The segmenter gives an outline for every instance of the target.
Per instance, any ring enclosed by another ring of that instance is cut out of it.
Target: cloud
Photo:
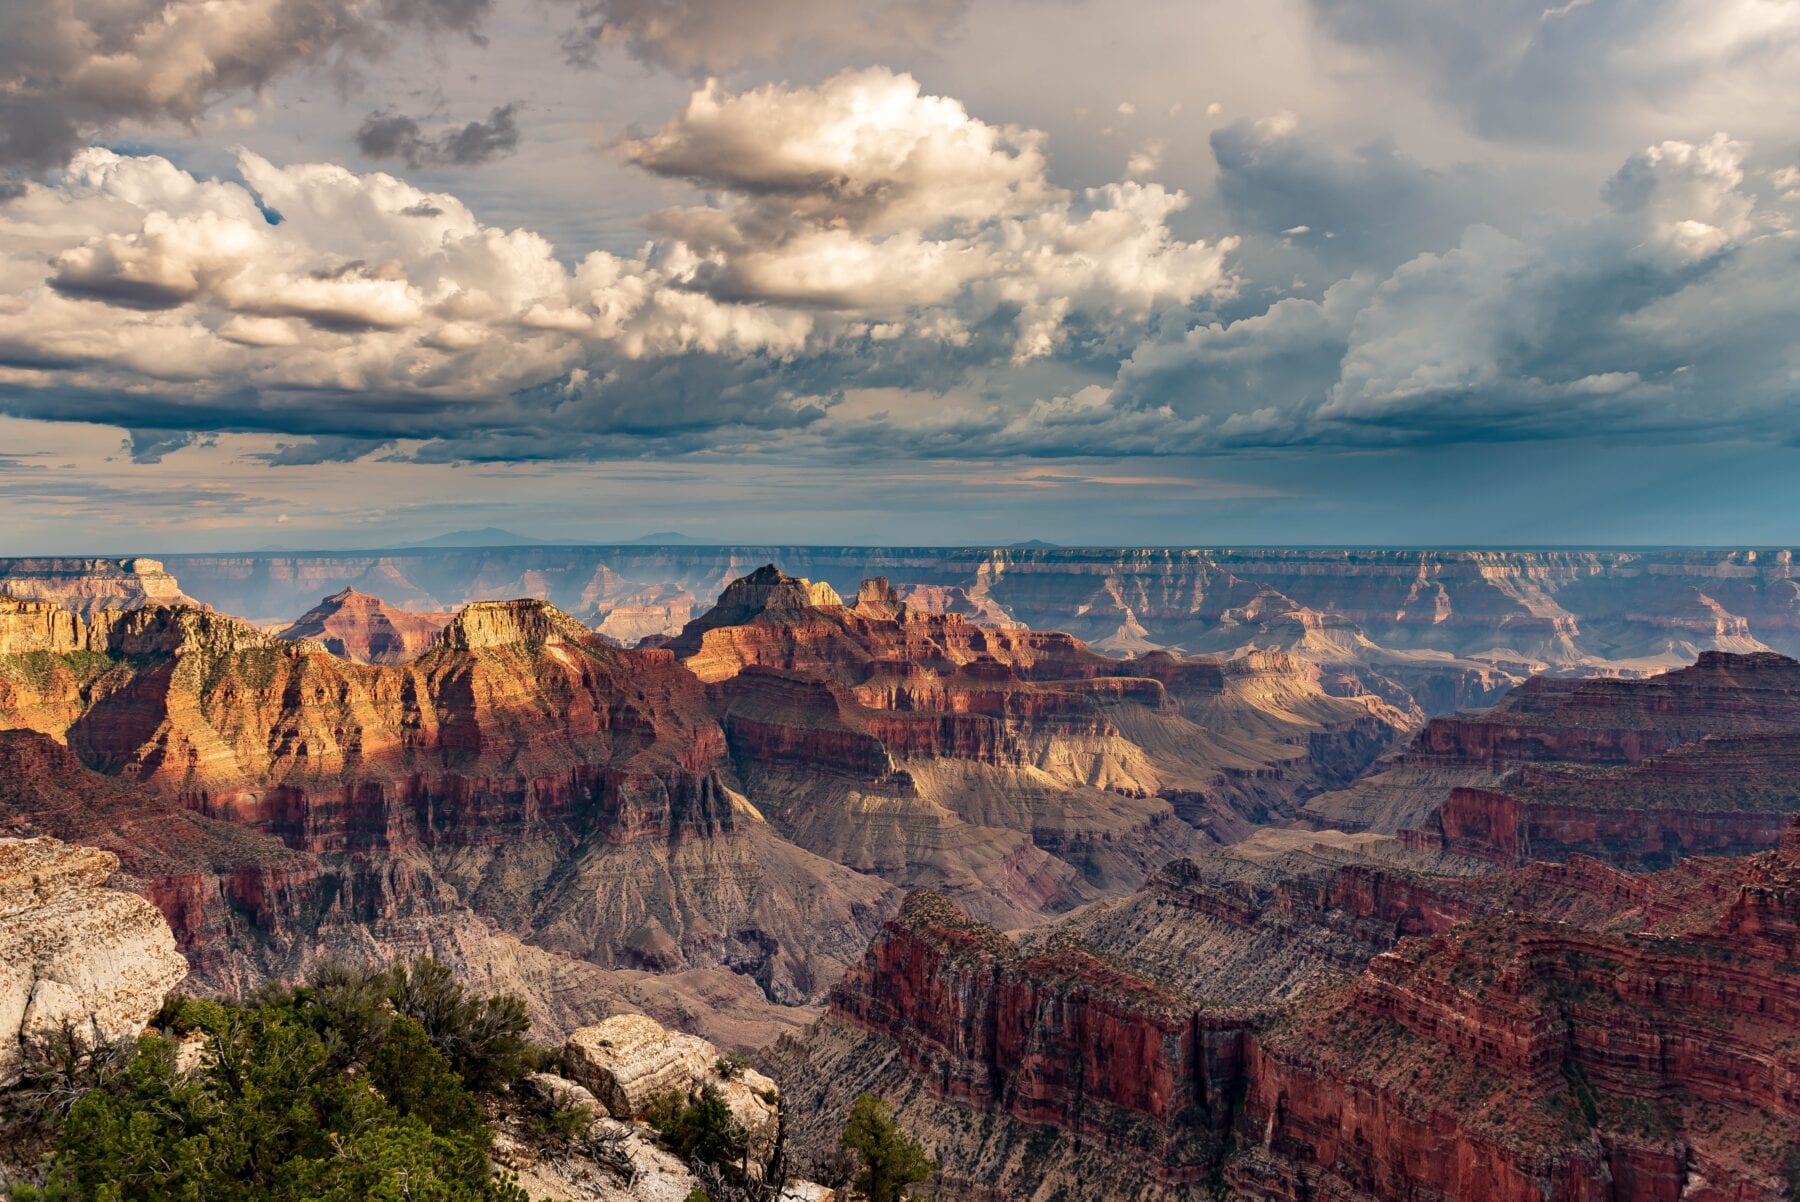
[[[1230,294],[1229,241],[1183,242],[1167,224],[1187,198],[1159,185],[1125,181],[1073,193],[1047,181],[1040,133],[982,123],[953,100],[925,95],[912,78],[878,70],[843,74],[814,88],[699,89],[681,116],[624,147],[646,169],[706,183],[712,203],[659,214],[660,239],[627,256],[597,250],[571,262],[535,232],[484,225],[455,196],[321,162],[286,166],[240,151],[237,182],[195,177],[161,158],[90,149],[6,206],[0,237],[0,409],[19,415],[109,421],[135,429],[295,435],[270,461],[296,463],[397,440],[419,458],[563,458],[761,446],[824,421],[847,387],[946,386],[990,364],[1116,356],[1158,320],[1184,321],[1188,306]],[[177,447],[162,434],[142,443],[158,454]]]
[[[1789,211],[1762,206],[1744,187],[1744,146],[1721,134],[1702,142],[1664,141],[1633,155],[1602,187],[1606,211],[1587,220],[1541,217],[1516,234],[1475,223],[1442,252],[1418,254],[1389,271],[1360,270],[1327,288],[1319,298],[1288,297],[1249,317],[1199,322],[1146,339],[1121,362],[1111,381],[1044,396],[831,416],[808,434],[854,454],[904,445],[940,457],[1218,454],[1260,448],[1381,448],[1583,439],[1800,441],[1800,350],[1791,334],[1800,322],[1800,241]]]
[[[1319,301],[1290,298],[1251,318],[1193,327],[1178,338],[1149,341],[1123,363],[1100,414],[1089,397],[1095,448],[1141,446],[1146,415],[1162,419],[1170,450],[1313,444],[1374,446],[1440,442],[1575,438],[1600,434],[1660,437],[1794,436],[1800,353],[1788,333],[1800,317],[1800,295],[1793,290],[1800,248],[1788,213],[1763,209],[1743,190],[1743,146],[1720,134],[1704,142],[1663,141],[1631,157],[1603,188],[1608,211],[1587,221],[1543,218],[1518,235],[1475,224],[1446,252],[1416,255],[1382,279],[1364,272],[1333,285]],[[1066,421],[1070,403],[1058,401],[1032,421]]]
[[[308,466],[329,463],[350,463],[392,448],[394,444],[393,440],[377,440],[320,435],[296,442],[279,444],[270,451],[252,453],[251,458],[260,460],[272,466]],[[287,520],[284,514],[280,521]]]
[[[1553,5],[1540,0],[1495,0],[1476,6],[1445,5],[1434,0],[1308,0],[1321,26],[1335,38],[1378,52],[1395,71],[1422,76],[1431,88],[1464,112],[1481,131],[1502,136],[1561,138],[1576,130],[1592,135],[1636,127],[1632,119],[1649,111],[1672,121],[1751,120],[1762,106],[1776,126],[1791,129],[1792,106],[1762,105],[1755,99],[1784,95],[1800,71],[1800,6],[1785,0],[1629,0]]]
[[[73,396],[93,418],[141,428],[238,429],[383,438],[518,424],[522,392],[583,370],[591,392],[631,357],[794,352],[812,328],[808,316],[725,305],[681,286],[678,270],[594,251],[571,270],[537,234],[482,225],[454,196],[422,191],[385,174],[360,175],[323,163],[280,168],[246,151],[239,160],[243,184],[194,178],[161,158],[84,150],[54,185],[35,184],[9,206],[0,234],[0,276],[13,300],[0,313],[0,395],[11,412],[66,417]]]
[[[581,0],[578,25],[563,35],[564,52],[572,62],[592,65],[597,49],[621,47],[644,63],[685,73],[726,71],[745,62],[768,59],[794,49],[840,52],[878,51],[885,55],[925,45],[963,13],[968,0]]]
[[[1236,230],[1265,235],[1320,234],[1305,244],[1318,263],[1337,272],[1367,266],[1390,268],[1423,250],[1447,248],[1481,209],[1488,182],[1475,170],[1436,171],[1400,152],[1391,140],[1380,140],[1345,149],[1301,130],[1296,122],[1258,123],[1239,121],[1211,133],[1210,144],[1219,169],[1218,190]]]
[[[927,95],[912,76],[872,68],[841,73],[812,88],[773,84],[733,94],[712,80],[693,94],[684,113],[653,133],[628,138],[619,149],[628,160],[654,172],[693,181],[723,194],[715,203],[658,214],[657,227],[693,256],[695,284],[720,300],[775,303],[885,317],[931,308],[966,330],[1003,312],[1014,314],[1013,358],[1022,361],[1049,355],[1060,345],[1068,321],[1143,321],[1161,306],[1182,306],[1235,286],[1224,261],[1235,242],[1181,242],[1169,232],[1168,218],[1188,203],[1183,193],[1131,180],[1088,190],[1079,199],[1049,181],[1039,132],[983,123],[952,98]]]
[[[212,445],[212,437],[188,431],[143,430],[132,429],[127,431],[124,447],[133,462],[139,464],[156,464],[161,462],[166,455],[186,447]]]
[[[478,165],[509,154],[518,147],[519,131],[516,122],[517,102],[495,107],[485,121],[472,121],[459,128],[446,129],[434,136],[425,135],[417,119],[387,109],[370,113],[353,137],[361,154],[372,159],[403,159],[410,167]]]
[[[126,119],[193,122],[220,96],[259,89],[295,66],[325,64],[347,72],[354,62],[382,55],[396,33],[407,29],[474,34],[491,0],[30,0],[11,0],[0,8],[0,163],[39,168],[60,165],[85,139]]]
[[[691,96],[684,112],[654,133],[624,140],[620,149],[628,161],[661,175],[678,177],[752,198],[770,211],[759,215],[776,222],[788,213],[868,232],[1020,214],[1052,200],[1056,193],[1046,179],[1042,134],[1016,127],[998,127],[976,120],[953,98],[926,95],[913,77],[881,68],[842,72],[814,88],[772,84],[733,94],[711,79]]]

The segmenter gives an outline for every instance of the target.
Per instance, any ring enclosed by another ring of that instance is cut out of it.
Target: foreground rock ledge
[[[700,1037],[668,1030],[646,1015],[622,1014],[574,1032],[564,1048],[569,1077],[589,1089],[615,1119],[640,1119],[657,1099],[672,1092],[690,1100],[708,1085],[718,1090],[735,1118],[747,1132],[752,1169],[759,1171],[773,1153],[779,1125],[776,1082],[749,1067],[734,1068],[728,1077],[717,1070],[721,1060],[717,1047]]]
[[[0,1088],[19,1080],[28,1042],[71,1024],[87,1039],[108,1042],[135,1036],[188,971],[167,921],[153,904],[135,895],[103,888],[120,866],[112,852],[39,839],[0,839]]]

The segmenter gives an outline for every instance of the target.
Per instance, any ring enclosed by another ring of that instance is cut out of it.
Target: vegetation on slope
[[[490,1170],[488,1153],[491,1136],[478,1095],[513,1080],[527,1068],[526,1018],[516,998],[469,998],[441,965],[425,960],[384,972],[328,967],[314,986],[293,990],[269,988],[239,1003],[172,997],[120,1071],[92,1071],[89,1088],[68,1109],[45,1186],[15,1191],[18,1202],[164,1200],[338,1202],[524,1202],[525,1193]]]

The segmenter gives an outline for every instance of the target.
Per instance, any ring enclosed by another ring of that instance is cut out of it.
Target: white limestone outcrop
[[[135,1036],[189,970],[166,921],[153,904],[135,895],[103,888],[118,868],[118,858],[107,851],[65,844],[56,839],[0,839],[0,1087],[14,1083],[22,1073],[27,1043],[72,1023],[88,1040],[111,1041]]]
[[[565,1045],[565,1060],[570,1077],[589,1089],[614,1118],[629,1120],[641,1117],[659,1097],[672,1092],[690,1100],[708,1086],[717,1089],[747,1135],[752,1164],[764,1164],[773,1153],[778,1127],[777,1088],[774,1080],[745,1066],[726,1075],[719,1072],[720,1055],[716,1046],[699,1037],[669,1030],[646,1016],[626,1013],[574,1032]]]

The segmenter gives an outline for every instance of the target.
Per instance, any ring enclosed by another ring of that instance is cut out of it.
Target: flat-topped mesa
[[[0,560],[0,592],[21,598],[53,602],[84,618],[105,610],[131,609],[154,605],[197,606],[201,603],[186,594],[161,561],[140,557],[117,559],[81,558],[45,558]]]
[[[102,887],[119,866],[116,855],[51,839],[0,839],[0,1088],[15,1082],[24,1070],[28,1046],[67,1027],[89,1042],[109,1042],[134,1037],[188,970],[167,923],[152,905],[140,897]]]
[[[406,663],[426,651],[453,615],[445,613],[422,613],[394,608],[373,595],[346,588],[326,598],[282,631],[280,636],[289,640],[317,640],[331,653],[358,663]]]
[[[1386,770],[1309,802],[1303,815],[1317,826],[1378,832],[1424,831],[1418,838],[1456,852],[1509,863],[1581,851],[1620,863],[1656,867],[1678,854],[1737,854],[1772,845],[1799,799],[1785,785],[1800,764],[1800,662],[1768,652],[1744,654],[1708,651],[1694,665],[1651,678],[1570,680],[1534,677],[1487,711],[1433,720]]]
[[[1419,736],[1416,753],[1468,764],[1508,766],[1539,761],[1592,764],[1630,764],[1709,735],[1762,733],[1800,729],[1800,661],[1768,652],[1744,654],[1705,652],[1694,665],[1645,679],[1571,680],[1534,676],[1493,708],[1478,715],[1434,719]]]
[[[457,613],[444,627],[435,646],[447,652],[463,652],[518,647],[534,651],[545,647],[573,644],[590,647],[605,645],[591,631],[573,618],[546,602],[526,599],[522,600],[473,602]]]

